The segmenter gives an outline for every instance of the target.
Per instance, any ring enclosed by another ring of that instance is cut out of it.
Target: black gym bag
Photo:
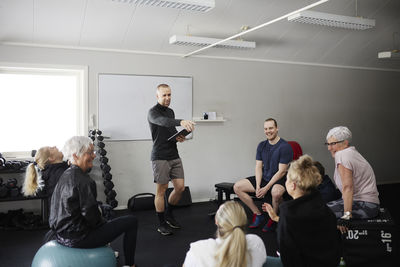
[[[135,195],[128,200],[128,206],[127,204],[128,209],[132,211],[149,210],[154,210],[155,208],[154,203],[155,195],[151,193],[141,193]]]

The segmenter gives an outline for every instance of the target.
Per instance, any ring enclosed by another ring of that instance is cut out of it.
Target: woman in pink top
[[[354,146],[350,146],[352,135],[351,131],[346,127],[342,126],[338,126],[329,131],[326,138],[327,142],[325,143],[332,156],[335,160],[335,165],[334,180],[338,188],[342,194],[342,199],[337,200],[327,203],[335,214],[337,218],[341,218],[347,220],[351,218],[362,219],[372,218],[378,215],[379,211],[379,203],[378,193],[375,176],[372,167],[362,155],[358,152]]]

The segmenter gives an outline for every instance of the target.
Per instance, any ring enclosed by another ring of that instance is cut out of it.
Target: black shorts
[[[245,178],[248,179],[251,183],[253,186],[255,190],[256,188],[256,180],[255,176],[252,176]],[[284,187],[285,187],[286,177],[286,175],[280,179],[275,183],[274,182],[274,186],[275,184],[279,184],[283,186]],[[263,179],[261,181],[260,187],[263,187],[267,185],[269,183]]]

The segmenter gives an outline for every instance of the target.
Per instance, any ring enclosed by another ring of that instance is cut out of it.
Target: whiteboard
[[[164,83],[170,85],[172,96],[170,107],[174,110],[176,119],[192,120],[192,77],[153,76],[110,74],[99,74],[98,81],[98,128],[103,132],[105,136],[109,136],[111,140],[151,140],[151,133],[147,119],[147,115],[150,108],[157,104],[156,91],[158,85]]]

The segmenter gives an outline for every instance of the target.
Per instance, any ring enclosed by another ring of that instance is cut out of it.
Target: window
[[[0,67],[0,110],[2,114],[0,121],[0,152],[13,152],[8,155],[22,156],[21,152],[35,150],[43,146],[56,146],[61,149],[68,138],[75,135],[87,135],[87,87],[85,82],[88,71],[83,67],[74,69],[21,67]]]

